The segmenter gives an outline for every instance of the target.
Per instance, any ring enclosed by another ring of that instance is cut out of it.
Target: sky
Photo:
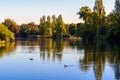
[[[82,20],[79,19],[79,15],[76,15],[76,14],[82,6],[89,6],[92,10],[95,2],[95,0],[0,0],[0,22],[2,22],[7,18],[9,18],[13,20],[19,24],[25,23],[34,22],[37,24],[39,24],[40,18],[41,17],[44,15],[46,16],[51,15],[49,16],[55,15],[57,16],[61,14],[65,23],[78,23],[82,21]],[[116,0],[103,0],[103,1],[107,14],[113,10],[114,8],[114,1]]]

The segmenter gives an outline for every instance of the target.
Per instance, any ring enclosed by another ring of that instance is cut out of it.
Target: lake
[[[59,40],[55,40],[42,38],[42,39],[37,38],[35,39],[18,39],[14,42],[8,43],[7,42],[5,46],[0,45],[0,80],[120,80],[120,47],[118,44],[114,43],[104,42],[100,42],[96,43],[88,42],[72,41],[64,39]]]

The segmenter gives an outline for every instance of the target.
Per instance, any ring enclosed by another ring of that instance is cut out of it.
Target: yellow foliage
[[[16,39],[14,37],[14,33],[10,31],[7,27],[8,26],[2,25],[4,24],[0,24],[0,38],[1,40],[10,41]]]

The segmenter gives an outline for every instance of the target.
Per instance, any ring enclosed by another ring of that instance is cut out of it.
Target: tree
[[[114,12],[120,16],[120,0],[115,0],[115,8]]]
[[[107,21],[108,25],[109,26],[113,26],[118,24],[119,17],[113,12],[111,12],[107,17],[106,23]]]
[[[119,26],[120,24],[120,0],[116,0],[115,3],[115,8],[114,12],[117,16],[118,18],[117,21]]]
[[[43,36],[45,35],[46,27],[46,17],[44,16],[41,18],[40,19],[39,29],[39,33],[42,37]]]
[[[75,35],[76,27],[76,25],[74,24],[70,24],[68,30],[69,28],[69,34],[71,35]]]
[[[9,19],[4,19],[6,20],[2,23],[8,27],[8,29],[15,33],[15,37],[16,36],[19,34],[19,28],[17,23],[12,20],[8,18]]]
[[[89,23],[89,19],[92,11],[91,10],[88,6],[83,6],[85,7],[80,8],[80,10],[77,14],[79,15],[79,18],[84,20],[86,22],[84,23]]]
[[[20,35],[24,37],[28,36],[30,33],[30,26],[27,24],[24,24],[20,25]]]
[[[30,25],[37,33],[39,31],[38,26],[33,22],[28,23],[29,27]]]
[[[59,17],[57,19],[55,15],[53,15],[52,18],[52,20],[50,16],[47,16],[47,21],[45,16],[41,17],[43,18],[40,18],[39,33],[40,35],[44,37],[51,37],[56,38],[67,37],[68,36],[65,26],[64,22],[61,15],[57,16]]]
[[[108,26],[105,37],[107,39],[113,40],[114,38],[115,41],[119,41],[120,37],[119,38],[120,32],[120,0],[116,0],[115,3],[115,7],[114,11],[110,13],[107,17],[106,22]]]
[[[82,37],[84,39],[93,39],[95,37],[96,31],[95,33],[96,29],[96,24],[99,24],[97,23],[96,22],[96,14],[97,13],[93,12],[92,11],[89,7],[85,6],[84,7],[83,6],[77,14],[81,15],[80,16],[79,18],[84,18],[82,19],[86,22],[84,24],[79,27],[79,25],[77,25],[76,35]]]
[[[98,13],[96,14],[100,17],[105,16],[106,12],[105,11],[105,7],[103,5],[103,1],[101,0],[96,0],[95,3],[94,9],[93,9],[95,13]]]
[[[50,16],[47,16],[46,27],[45,36],[48,37],[52,37],[52,25]]]
[[[24,24],[20,25],[20,35],[24,37],[26,36],[33,35],[37,35],[38,33],[38,27],[34,22],[30,22],[32,23]]]
[[[67,34],[65,27],[65,24],[64,23],[61,15],[59,15],[57,19],[57,24],[55,28],[53,37],[56,38],[60,38],[66,36]]]
[[[2,24],[0,24],[0,40],[10,41],[16,39],[14,37],[14,33],[9,30],[8,27]]]
[[[56,32],[57,20],[56,16],[54,14],[52,17],[52,30],[53,36]]]
[[[37,35],[39,30],[37,25],[33,22],[28,23],[29,27],[30,25],[31,30],[30,35]]]
[[[97,32],[96,36],[98,40],[100,37],[99,38],[100,32],[100,28],[103,27],[104,20],[105,18],[104,19],[106,12],[105,11],[105,7],[103,5],[103,1],[101,0],[96,0],[95,3],[94,9],[93,9],[96,15],[96,19],[98,19],[96,21],[98,25],[97,24],[97,29],[96,32],[97,30],[96,34]]]

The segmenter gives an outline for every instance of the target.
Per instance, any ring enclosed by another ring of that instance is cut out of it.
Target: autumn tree
[[[18,24],[14,21],[8,18],[9,19],[4,19],[6,20],[2,23],[8,27],[8,29],[15,33],[16,37],[19,33],[19,28]]]
[[[8,27],[3,24],[0,24],[0,40],[10,41],[15,39],[14,34],[14,33],[9,30]]]
[[[28,23],[29,27],[30,25],[31,30],[30,35],[37,35],[39,31],[38,26],[39,25],[37,25],[33,22]]]

